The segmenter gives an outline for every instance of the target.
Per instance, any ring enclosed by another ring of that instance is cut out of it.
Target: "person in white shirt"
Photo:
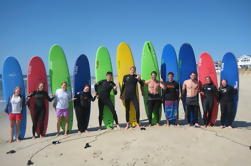
[[[64,131],[66,136],[68,134],[69,120],[69,112],[68,108],[69,106],[69,102],[71,99],[71,92],[67,91],[67,82],[62,82],[61,84],[61,88],[56,90],[55,96],[56,102],[56,106],[57,124],[57,136],[59,135],[60,131],[60,126],[63,118],[64,118],[65,124],[65,129]]]
[[[22,111],[25,106],[25,99],[21,94],[21,89],[20,87],[16,87],[13,94],[10,96],[6,106],[5,111],[9,116],[11,131],[11,137],[9,142],[12,143],[14,140],[14,127],[16,127],[16,141],[19,142],[20,142],[19,136],[20,132],[21,123],[22,117]]]

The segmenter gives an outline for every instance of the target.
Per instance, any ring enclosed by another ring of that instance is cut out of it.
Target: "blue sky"
[[[62,46],[67,57],[70,71],[72,73],[75,61],[80,54],[85,53],[89,58],[92,75],[94,75],[94,65],[97,48],[102,45],[106,46],[110,52],[113,64],[113,69],[116,73],[115,56],[116,58],[116,48],[120,42],[125,41],[130,45],[135,59],[138,70],[140,73],[140,59],[144,41],[150,40],[154,45],[159,61],[164,45],[169,43],[173,45],[177,53],[181,45],[185,42],[191,43],[197,58],[201,52],[209,52],[215,60],[220,60],[226,52],[232,51],[237,57],[244,54],[251,54],[251,0],[89,0],[73,1],[67,0],[42,0],[38,1],[30,0],[0,0],[0,72],[2,72],[2,67],[4,59],[8,56],[15,56],[19,61],[25,74],[26,74],[29,60],[32,56],[40,56],[44,61],[47,68],[48,54],[51,45],[56,43]]]

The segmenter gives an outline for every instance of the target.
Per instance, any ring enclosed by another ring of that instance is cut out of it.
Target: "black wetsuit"
[[[48,100],[50,103],[54,98],[53,96],[51,99],[46,91],[34,91],[27,97],[33,97],[34,95],[35,100],[34,109],[33,122],[32,133],[34,137],[37,127],[39,119],[40,117],[40,134],[43,135],[44,129],[44,122],[46,113],[46,109],[45,100]]]
[[[128,124],[129,120],[130,102],[132,102],[135,108],[136,112],[136,118],[138,124],[139,122],[140,117],[139,102],[137,98],[136,91],[136,89],[138,81],[143,88],[144,82],[141,80],[136,79],[137,75],[132,75],[128,74],[130,75],[125,75],[123,78],[123,82],[121,90],[121,95],[122,97],[124,90],[125,92],[125,98],[126,116],[126,121]]]
[[[162,99],[160,95],[158,94],[150,94],[149,92],[148,97],[147,103],[148,105],[148,112],[149,124],[152,125],[152,113],[155,112],[156,114],[157,123],[159,123],[160,119],[160,113],[159,109],[161,105],[162,101]]]
[[[100,127],[102,125],[103,113],[104,106],[107,105],[112,113],[114,119],[116,124],[118,124],[118,119],[114,105],[111,100],[110,98],[110,94],[111,90],[113,90],[115,95],[117,94],[117,91],[113,89],[116,85],[113,81],[102,80],[95,84],[95,90],[97,93],[99,97],[98,103],[99,111],[99,123]]]
[[[93,97],[90,92],[79,92],[73,97],[77,99],[74,102],[74,106],[77,119],[77,121],[78,131],[83,132],[86,130],[87,130],[89,122],[90,115],[91,101],[94,101],[96,97],[97,96]]]
[[[217,94],[218,91],[216,87],[211,83],[212,84],[204,84],[202,87],[201,91],[204,92],[204,99],[202,103],[204,112],[203,117],[204,123],[205,125],[209,125],[212,117],[212,113],[214,104],[214,100],[216,96],[217,98],[218,92]]]
[[[235,89],[231,86],[227,85],[226,87],[220,87],[219,90],[219,97],[221,112],[221,125],[224,126],[231,126],[233,121],[233,117],[234,101],[234,95],[237,94],[237,89]]]
[[[193,96],[195,97],[186,97],[186,104],[187,116],[187,120],[190,125],[195,125],[193,124],[198,123],[199,109],[199,105],[198,96]]]

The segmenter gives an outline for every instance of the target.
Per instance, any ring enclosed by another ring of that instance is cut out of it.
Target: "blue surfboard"
[[[167,75],[169,72],[173,72],[174,74],[174,79],[176,82],[180,82],[178,80],[178,63],[176,54],[175,50],[172,45],[168,44],[163,49],[161,60],[161,77],[164,82],[168,81]],[[166,111],[166,118],[171,119],[170,123],[172,124],[176,123],[176,119],[178,118],[178,111],[177,114],[172,111]],[[165,103],[164,105],[164,111],[165,109]]]
[[[4,62],[3,67],[2,82],[3,80],[3,95],[5,102],[7,102],[10,96],[13,94],[15,87],[19,86],[20,88],[21,86],[21,93],[24,97],[25,95],[25,89],[23,77],[22,73],[21,68],[17,60],[13,57],[7,57]],[[26,113],[26,109],[25,107],[23,111],[22,109],[22,118],[20,132],[19,138],[22,139],[24,138],[26,130],[26,119],[27,121]],[[15,136],[15,131],[14,134]]]
[[[239,88],[239,77],[237,61],[234,55],[235,54],[230,53],[226,53],[223,58],[222,63],[222,67],[220,77],[222,79],[226,79],[229,85],[233,87],[236,85],[238,90]],[[235,96],[234,94],[234,108],[233,119],[234,121],[237,111],[239,91],[238,92]]]
[[[197,68],[196,61],[193,49],[191,45],[187,43],[184,43],[181,47],[179,53],[179,79],[180,87],[182,88],[184,81],[190,79],[190,75],[192,72],[196,72],[197,74]],[[185,96],[181,98],[183,104],[183,108],[186,114],[186,98]]]
[[[90,68],[88,59],[86,55],[82,54],[77,59],[75,63],[74,69],[73,80],[74,90],[74,94],[75,96],[78,92],[82,92],[85,85],[89,85],[91,91],[91,81]],[[90,115],[89,113],[89,117],[87,119],[87,124],[89,121]],[[77,114],[76,115],[77,117]]]

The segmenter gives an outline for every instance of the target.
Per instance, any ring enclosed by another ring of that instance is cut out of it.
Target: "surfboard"
[[[181,90],[184,82],[184,81],[190,79],[190,76],[191,72],[196,72],[197,74],[197,68],[196,61],[193,49],[191,45],[187,43],[184,43],[181,47],[179,53],[179,80]],[[183,108],[186,114],[186,100],[185,102],[186,96],[182,97]]]
[[[91,80],[90,67],[88,59],[86,55],[82,54],[77,59],[74,66],[73,78],[74,88],[74,94],[75,96],[78,92],[82,92],[85,85],[89,85],[91,87]],[[89,116],[87,119],[88,123],[89,123],[90,113]],[[91,90],[91,88],[89,89]]]
[[[174,81],[179,82],[178,77],[179,72],[178,71],[178,63],[176,54],[175,50],[172,45],[168,44],[163,48],[163,50],[161,60],[161,77],[164,82],[167,82],[168,80],[167,75],[169,72],[173,72],[174,74]],[[173,119],[175,117],[177,117],[171,121],[175,122],[178,117],[179,116],[177,115],[173,115]],[[178,114],[178,112],[176,113]],[[165,109],[165,106],[164,107]]]
[[[213,84],[217,89],[218,87],[217,76],[215,68],[213,59],[212,58],[209,54],[205,52],[200,55],[198,67],[198,75],[200,86],[204,85],[206,83],[205,78],[209,76],[211,79]],[[209,126],[210,125],[214,125],[217,119],[218,109],[218,104],[217,97],[215,97],[214,100],[214,104],[211,118]],[[204,97],[202,94],[201,97],[202,102],[203,104]]]
[[[67,90],[70,92],[72,92],[70,75],[69,72],[67,61],[63,50],[59,45],[54,45],[50,48],[49,55],[49,68],[50,82],[52,95],[53,93],[54,95],[57,89],[61,88],[61,83],[65,81],[66,83],[67,81]],[[72,101],[69,101],[69,131],[72,130],[73,120],[73,105]],[[63,120],[61,124],[62,129],[65,130],[65,121]]]
[[[152,71],[156,71],[157,73],[157,80],[160,80],[160,74],[157,59],[154,48],[151,42],[150,41],[146,41],[144,44],[141,60],[141,68],[142,80],[147,80],[151,79],[151,73]],[[145,110],[148,118],[148,106],[147,102],[148,98],[148,88],[145,84],[144,86],[144,97],[143,95],[144,100]],[[157,123],[156,113],[154,112],[153,111],[152,119],[152,123],[153,125]],[[159,110],[160,114],[160,118],[161,116],[161,106]],[[161,92],[160,90],[159,93]]]
[[[46,71],[43,61],[40,57],[36,56],[30,60],[28,67],[27,80],[28,95],[29,94],[36,90],[37,90],[39,84],[42,83],[44,84],[44,91],[48,92],[48,85]],[[39,119],[39,120],[36,131],[38,135],[45,135],[46,133],[48,122],[49,115],[48,104],[48,100],[45,100],[45,108],[46,108],[45,112],[44,127],[43,125],[44,131],[43,133],[40,133],[40,127],[41,129],[40,123],[41,119]],[[34,119],[34,107],[35,101],[34,97],[31,97],[29,101],[29,108],[31,115],[32,122]]]
[[[2,79],[3,91],[3,96],[6,103],[7,105],[8,100],[11,95],[13,95],[14,90],[17,86],[21,87],[21,95],[25,96],[25,89],[23,77],[21,68],[18,61],[13,57],[7,57],[4,62],[3,67]],[[26,127],[27,119],[26,106],[22,111],[22,118],[20,130],[19,138],[22,139],[25,137]],[[16,130],[14,130],[14,135],[15,137]]]
[[[235,119],[237,111],[238,104],[239,92],[239,75],[237,61],[234,55],[234,54],[229,52],[224,55],[222,62],[222,67],[220,77],[222,79],[226,79],[229,85],[233,87],[236,85],[237,85],[238,92],[235,96],[234,94],[234,105],[233,120]]]
[[[133,56],[130,48],[128,44],[124,42],[123,42],[118,45],[117,50],[116,63],[117,67],[118,79],[120,90],[121,90],[124,76],[130,73],[130,68],[133,66],[135,66]],[[130,123],[133,127],[137,125],[136,117],[136,113],[134,105],[131,102],[130,104],[130,113],[129,121]],[[138,91],[138,87],[137,86],[136,93],[137,97],[139,97]],[[125,109],[125,102],[126,101],[122,100],[124,107]],[[123,97],[125,93],[124,91],[123,95]]]
[[[112,65],[110,57],[110,55],[107,48],[102,46],[98,48],[96,55],[95,71],[96,77],[96,82],[107,79],[106,78],[106,73],[108,72],[112,72]],[[113,126],[114,120],[112,114],[110,110],[107,106],[104,107],[103,116],[103,121],[105,125],[106,128],[112,128]],[[110,98],[113,104],[115,104],[115,98],[114,93],[115,92],[111,91],[110,96]]]

